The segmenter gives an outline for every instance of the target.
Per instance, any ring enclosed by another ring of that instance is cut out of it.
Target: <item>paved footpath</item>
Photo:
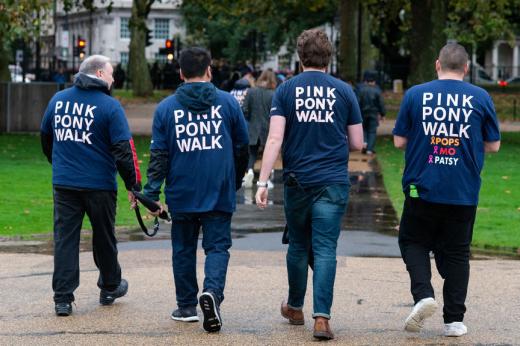
[[[312,344],[311,291],[310,287],[305,307],[306,321],[305,326],[290,326],[279,314],[279,305],[287,290],[284,251],[232,251],[225,301],[222,306],[223,330],[218,334],[206,334],[199,323],[187,324],[172,321],[169,316],[174,306],[174,295],[170,259],[171,253],[169,249],[123,250],[119,253],[124,275],[130,283],[129,294],[108,308],[98,305],[99,291],[96,286],[97,273],[90,252],[81,253],[81,285],[76,293],[76,306],[71,317],[59,318],[54,315],[51,286],[53,256],[30,254],[0,254],[0,345],[58,345],[62,344],[95,345],[101,344],[156,345],[168,344],[185,345],[281,345]],[[469,308],[466,319],[470,334],[458,339],[442,337],[442,314],[438,311],[427,323],[420,334],[409,334],[402,330],[403,322],[411,308],[411,298],[408,292],[409,283],[403,262],[397,258],[338,257],[338,268],[331,324],[337,339],[330,344],[355,345],[520,345],[520,262],[500,259],[472,261],[472,274],[467,304]],[[440,300],[442,291],[439,277],[434,274],[434,285]],[[201,274],[203,253],[199,253],[198,269]]]

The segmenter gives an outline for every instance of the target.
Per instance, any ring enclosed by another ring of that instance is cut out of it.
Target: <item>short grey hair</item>
[[[86,74],[90,74],[94,75],[98,70],[101,70],[105,68],[106,64],[110,62],[110,58],[107,57],[102,55],[94,55],[87,57],[81,64],[79,68],[79,72]]]
[[[468,54],[463,46],[459,44],[455,43],[447,43],[440,51],[438,59],[441,65],[441,69],[446,71],[463,72],[468,63],[469,58]]]

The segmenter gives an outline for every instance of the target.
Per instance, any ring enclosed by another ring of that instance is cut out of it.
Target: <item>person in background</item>
[[[262,73],[256,82],[256,86],[252,88],[247,94],[244,101],[243,109],[245,117],[248,122],[249,136],[249,154],[248,171],[244,177],[243,184],[245,188],[250,188],[253,186],[254,172],[254,167],[260,147],[265,146],[268,130],[269,123],[268,123],[273,94],[277,86],[276,76],[272,70],[269,69],[262,72]],[[272,182],[268,180],[269,187],[272,188],[273,186]]]
[[[242,108],[243,108],[244,101],[249,89],[255,86],[255,81],[253,73],[254,73],[254,69],[250,65],[246,65],[241,68],[240,72],[243,77],[235,82],[233,88],[230,92],[237,100]]]
[[[404,96],[393,132],[395,147],[405,150],[405,166],[402,182],[405,199],[398,238],[400,250],[411,280],[411,291],[415,305],[405,321],[405,331],[418,332],[422,329],[425,319],[433,315],[438,306],[431,283],[431,271],[430,252],[434,252],[437,269],[444,280],[443,293],[444,304],[443,313],[445,336],[458,337],[467,333],[467,328],[463,322],[470,270],[470,248],[481,183],[480,174],[483,167],[485,152],[498,152],[500,145],[499,125],[491,97],[485,90],[463,81],[464,76],[468,71],[468,55],[463,46],[450,42],[441,49],[435,67],[439,79],[409,88]]]
[[[366,72],[364,79],[365,83],[358,89],[358,98],[363,120],[364,142],[364,147],[362,152],[372,156],[375,152],[374,148],[375,146],[377,131],[380,121],[383,121],[386,114],[384,102],[381,90],[377,85],[375,81],[375,75],[371,72]]]

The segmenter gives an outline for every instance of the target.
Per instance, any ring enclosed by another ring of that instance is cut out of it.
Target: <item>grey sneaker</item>
[[[121,279],[121,281],[119,285],[116,289],[112,291],[104,290],[102,289],[100,292],[100,300],[99,300],[101,305],[111,305],[115,300],[116,299],[126,295],[126,294],[128,290],[128,283],[125,279]]]
[[[437,309],[438,305],[436,301],[433,298],[429,297],[420,300],[414,307],[412,311],[405,321],[405,330],[409,332],[418,332],[422,329],[423,325],[425,319],[430,317],[434,314]]]
[[[69,302],[63,302],[59,303],[56,303],[55,306],[55,312],[57,316],[61,316],[65,317],[66,316],[70,316],[72,313],[72,304]]]
[[[186,307],[182,308],[178,308],[172,312],[171,317],[172,319],[176,321],[189,322],[198,322],[199,320],[199,316],[198,318],[196,307]]]
[[[463,335],[467,334],[467,328],[464,324],[463,322],[451,322],[453,323],[445,324],[444,327],[444,336],[451,337],[459,337]]]

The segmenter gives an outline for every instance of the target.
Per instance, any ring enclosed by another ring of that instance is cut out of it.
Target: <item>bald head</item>
[[[459,44],[455,43],[448,43],[441,49],[439,55],[438,60],[440,64],[440,67],[443,72],[449,72],[464,73],[468,63],[469,58],[467,53],[464,47]]]

